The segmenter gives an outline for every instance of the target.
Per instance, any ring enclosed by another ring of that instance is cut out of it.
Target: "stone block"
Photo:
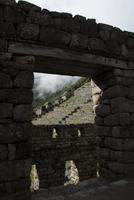
[[[108,115],[110,115],[111,111],[110,106],[108,105],[100,105],[98,106],[97,106],[95,110],[96,114],[96,115],[104,117]]]
[[[31,159],[26,159],[28,160],[23,160],[9,161],[5,161],[1,162],[0,167],[0,182],[4,181],[7,182],[5,181],[10,181],[22,178],[25,178],[29,176],[31,168]]]
[[[5,160],[7,159],[8,151],[7,145],[0,145],[0,161]]]
[[[41,10],[41,8],[31,3],[24,1],[19,1],[18,3],[18,7],[27,12],[32,10],[33,11],[40,12]]]
[[[113,29],[111,36],[111,41],[114,41],[120,44],[122,44],[126,42],[126,38],[127,38],[126,34],[120,30]]]
[[[96,38],[89,38],[89,46],[88,44],[89,51],[91,49],[93,51],[102,51],[103,53],[104,49],[104,44],[103,40]]]
[[[32,128],[30,123],[20,123],[22,124],[16,123],[18,124],[13,123],[9,123],[7,124],[3,124],[5,125],[0,124],[0,140],[1,144],[6,144],[18,142],[22,141],[31,140],[31,134],[32,134],[31,132]]]
[[[14,0],[0,0],[0,4],[5,5],[9,5],[10,6],[15,5],[16,1]]]
[[[134,101],[131,100],[123,97],[117,97],[119,98],[115,98],[111,100],[111,111],[112,113],[116,113],[120,112],[118,113],[123,113],[127,112],[132,113],[134,112]]]
[[[32,103],[33,95],[31,90],[29,89],[23,89],[19,88],[21,89],[4,89],[0,90],[0,102],[10,103],[17,104],[28,104]]]
[[[70,47],[72,48],[87,49],[88,47],[88,38],[86,36],[79,34],[73,34],[71,40]]]
[[[0,22],[0,28],[1,26],[0,31],[0,36],[5,37],[12,37],[12,38],[16,37],[16,31],[14,25],[12,23],[4,22]]]
[[[2,38],[0,38],[0,51],[2,52],[6,52],[7,50],[7,40],[6,40]]]
[[[10,22],[14,24],[16,24],[23,23],[25,18],[23,12],[21,12],[21,10],[15,7],[10,7],[8,6],[4,8],[4,20],[8,22]]]
[[[40,12],[35,12],[31,11],[28,16],[27,21],[28,23],[41,25],[42,26],[50,26],[51,25],[53,21],[52,17],[48,14],[38,13]]]
[[[12,79],[8,74],[0,72],[0,89],[11,88],[12,88]]]
[[[111,160],[117,161],[123,163],[128,163],[126,164],[131,163],[133,163],[134,161],[134,150],[130,151],[111,151],[110,154]]]
[[[15,160],[15,156],[16,148],[15,144],[8,144],[8,160]]]
[[[128,88],[120,85],[117,85],[110,87],[104,91],[102,98],[105,99],[112,98],[121,97],[125,97],[126,94],[128,90]]]
[[[130,48],[134,49],[134,38],[133,37],[129,37],[127,40],[127,46]]]
[[[27,88],[32,88],[33,87],[34,77],[33,73],[31,72],[26,71],[22,71],[19,73],[18,74],[14,80],[13,86],[14,85],[15,87],[24,88],[22,87]]]
[[[98,35],[98,26],[95,22],[94,20],[89,19],[85,21],[83,21],[82,20],[81,25],[80,32],[83,34],[85,34],[89,36],[90,37],[97,37]]]
[[[134,170],[133,172],[134,166],[133,162],[132,164],[127,164],[114,162],[110,162],[108,163],[109,169],[110,169],[114,172],[120,174],[121,174],[121,176],[125,177],[126,176],[132,178],[134,175]]]
[[[68,21],[67,28],[65,24],[67,23],[66,22],[65,19],[63,19],[61,24],[61,28],[66,31],[72,33],[79,33],[80,31],[80,27],[81,23],[78,21],[74,19],[69,19]],[[64,28],[65,26],[65,30]]]
[[[39,25],[35,24],[32,24],[28,23],[26,24],[22,24],[18,25],[17,30],[17,35],[23,39],[30,40],[37,40],[39,36]]]
[[[3,11],[2,7],[0,7],[0,21],[3,21],[4,18]]]
[[[96,116],[95,119],[95,124],[99,126],[99,125],[102,126],[104,125],[104,119],[102,117]]]
[[[132,139],[125,138],[121,139],[123,138],[106,138],[105,141],[106,148],[107,147],[113,150],[124,151],[129,151],[134,149],[134,139],[130,138]]]
[[[18,122],[22,122],[31,121],[32,119],[32,105],[30,104],[28,105],[19,105],[15,106],[13,114],[13,120]]]
[[[115,113],[117,114],[113,114],[108,116],[104,118],[104,124],[110,126],[117,126],[119,125],[124,126],[122,125],[126,126],[124,125],[130,125],[132,121],[131,122],[131,117],[129,113]]]
[[[11,118],[13,113],[13,104],[5,103],[0,103],[0,119],[9,118]]]
[[[96,128],[95,126],[95,131],[98,137],[99,136],[109,136],[111,132],[111,128],[110,127],[102,126],[97,126]]]
[[[116,42],[112,41],[106,41],[105,45],[104,49],[105,47],[105,52],[113,56],[114,55],[120,55],[121,51],[121,49],[120,44],[119,46]]]
[[[22,143],[16,144],[16,150],[15,157],[17,160],[31,158],[32,152],[32,146],[30,142],[24,142]]]
[[[133,132],[134,130],[134,126],[130,125],[132,126],[117,126],[113,127],[111,133],[112,137],[119,138],[134,138]]]

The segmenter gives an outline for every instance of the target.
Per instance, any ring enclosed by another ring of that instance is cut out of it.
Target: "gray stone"
[[[35,11],[40,12],[41,10],[41,8],[31,3],[24,1],[19,1],[18,3],[18,7],[25,11],[28,11],[26,12],[33,10],[31,11]]]
[[[124,97],[126,94],[128,90],[128,88],[120,85],[116,85],[114,86],[113,86],[104,91],[102,98],[106,99],[109,98]]]
[[[112,40],[120,44],[122,44],[126,42],[126,36],[127,38],[126,34],[123,34],[125,33],[120,30],[113,29],[111,36],[111,40]]]
[[[112,133],[111,131],[112,137],[119,138],[134,138],[134,133],[133,135],[134,127],[134,126],[130,125],[132,126],[116,126],[112,128]]]
[[[116,42],[112,41],[106,41],[105,45],[104,49],[105,47],[105,52],[108,53],[108,54],[113,56],[114,55],[118,55],[119,56],[121,52],[121,49],[120,44],[119,46]]]
[[[124,179],[117,181],[111,183],[110,185],[113,187],[117,187],[120,186],[118,187],[126,186],[129,182],[126,180],[122,180]]]
[[[26,104],[32,103],[33,95],[31,90],[29,89],[23,89],[19,88],[21,89],[4,89],[0,90],[0,102],[11,103],[16,104],[20,104],[23,103],[21,104],[25,103],[24,104],[28,103]]]
[[[113,150],[123,151],[127,151],[134,150],[134,139],[130,138],[132,139],[126,138],[121,139],[123,138],[107,138],[106,137],[105,142],[106,147],[107,147]]]
[[[108,165],[110,169],[116,173],[123,175],[121,176],[126,176],[131,178],[134,177],[134,173],[133,168],[134,170],[134,164],[130,163],[132,164],[121,163],[113,162],[109,162]]]
[[[6,160],[7,158],[8,152],[7,145],[0,145],[0,162],[2,160]]]
[[[80,31],[82,34],[85,34],[89,36],[90,37],[94,37],[94,38],[98,36],[98,27],[94,20],[91,20],[89,19],[85,21],[82,21]]]
[[[31,121],[32,119],[32,108],[31,104],[29,105],[19,105],[15,106],[13,114],[13,117],[14,121],[20,122]]]
[[[104,125],[104,119],[102,117],[96,116],[95,119],[95,124],[99,126],[99,125],[102,126]]]
[[[9,6],[15,5],[16,1],[15,3],[15,0],[0,0],[0,4],[5,5],[11,5]]]
[[[0,140],[1,144],[5,144],[18,142],[22,141],[31,140],[31,132],[32,128],[30,123],[19,123],[21,124],[17,123],[18,124],[14,123],[9,123],[2,125],[1,123],[0,126]]]
[[[81,34],[73,34],[72,37],[70,45],[71,49],[72,48],[87,49],[88,45],[88,38],[85,36]]]
[[[133,163],[134,161],[134,150],[128,151],[121,151],[117,150],[119,151],[111,151],[110,154],[111,159],[122,163]]]
[[[131,100],[123,97],[117,97],[119,98],[115,98],[111,100],[111,111],[112,113],[116,113],[120,112],[118,113],[123,113],[127,112],[132,113],[134,112],[134,101]]]
[[[8,181],[17,179],[21,178],[25,178],[29,176],[31,168],[31,159],[26,159],[28,160],[24,160],[8,161],[3,161],[0,166],[0,179],[1,183],[3,181]]]
[[[110,115],[104,118],[104,124],[107,125],[111,126],[124,125],[130,125],[131,123],[131,117],[129,113],[115,113],[117,114]]]
[[[12,80],[10,76],[8,74],[0,72],[0,88],[3,89],[8,88],[12,88]]]
[[[3,21],[4,18],[3,11],[2,7],[0,7],[0,21]]]
[[[28,24],[20,24],[17,29],[17,32],[18,36],[22,38],[22,39],[31,40],[37,40],[39,35],[39,25],[27,23]]]
[[[127,46],[130,48],[134,49],[134,38],[132,37],[131,37],[127,39]]]
[[[97,116],[98,115],[103,117],[109,115],[111,112],[110,106],[108,105],[100,105],[98,106],[97,106],[95,110]]]
[[[22,143],[18,143],[16,146],[15,158],[18,160],[23,159],[31,158],[32,154],[32,147],[31,142],[20,142]]]
[[[89,51],[91,49],[93,51],[104,51],[104,44],[103,40],[95,38],[90,38],[89,41],[89,46],[88,44],[89,48]]]
[[[110,130],[110,127],[102,126],[97,126],[96,128],[95,126],[95,131],[98,136],[109,136],[111,128]]]
[[[16,147],[14,144],[8,144],[8,159],[10,160],[14,160],[15,159],[15,155]]]
[[[13,104],[4,103],[0,103],[0,117],[1,119],[6,118],[11,118],[12,117],[13,109]]]
[[[33,73],[31,72],[25,71],[23,71],[19,73],[14,80],[13,86],[14,85],[16,87],[17,87],[24,88],[22,87],[27,88],[32,88],[33,87],[34,77]]]
[[[0,28],[1,26],[0,31],[0,36],[5,37],[12,37],[10,38],[14,37],[12,38],[16,37],[16,31],[14,25],[12,23],[4,22],[0,22]]]
[[[0,51],[2,52],[6,52],[7,50],[7,40],[3,39],[0,38]]]

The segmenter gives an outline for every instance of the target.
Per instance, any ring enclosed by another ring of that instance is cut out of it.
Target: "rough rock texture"
[[[97,161],[96,156],[95,139],[94,128],[92,124],[83,124],[79,125],[65,125],[33,126],[33,134],[32,138],[33,150],[33,164],[36,164],[40,182],[40,186],[41,188],[45,187],[49,187],[58,185],[62,185],[66,182],[65,177],[65,167],[66,161],[73,160],[78,170],[79,176],[80,181],[89,179],[90,178],[96,177],[97,171]]]

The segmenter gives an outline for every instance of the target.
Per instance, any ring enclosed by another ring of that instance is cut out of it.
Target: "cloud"
[[[53,93],[57,91],[57,90],[61,90],[64,86],[70,83],[74,83],[80,78],[75,76],[74,77],[70,76],[66,76],[56,75],[44,74],[36,73],[34,74],[35,78],[34,91],[37,93],[38,97],[43,98],[44,98],[46,94],[51,93]]]

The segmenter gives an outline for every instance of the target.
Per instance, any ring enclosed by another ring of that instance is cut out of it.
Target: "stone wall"
[[[98,148],[97,149],[98,161],[100,169],[100,175],[103,177],[116,178],[114,179],[125,177],[134,177],[134,70],[129,70],[115,69],[102,75],[106,77],[103,79],[101,75],[93,79],[99,85],[101,89],[97,90],[99,98],[99,105],[96,105],[96,121],[95,119],[97,125],[96,129],[97,137],[97,144]],[[94,89],[95,92],[95,86]]]
[[[61,125],[37,126],[33,126],[33,137],[32,141],[33,147],[33,164],[36,164],[39,176],[40,182],[40,187],[47,187],[61,185],[65,184],[65,161],[73,160],[78,170],[79,174],[80,181],[89,179],[90,178],[96,177],[97,171],[97,163],[96,154],[95,139],[94,128],[92,124],[85,124],[83,125]]]
[[[7,199],[9,199],[9,196],[16,200],[23,196],[23,192],[25,195],[25,200],[29,199],[29,193],[30,179],[29,177],[31,165],[31,123],[30,123],[32,116],[32,105],[31,107],[32,99],[32,93],[31,89],[33,85],[33,74],[30,66],[30,69],[27,67],[19,65],[15,65],[11,68],[10,64],[7,62],[4,63],[0,62],[0,200],[3,196],[7,195]],[[19,192],[22,196],[12,196],[13,194],[17,194]]]
[[[39,44],[46,46],[58,47],[62,47],[68,49],[72,49],[76,51],[88,52],[90,53],[107,56],[107,57],[118,58],[130,61],[134,61],[134,33],[123,31],[118,28],[109,25],[103,24],[97,24],[94,19],[86,19],[85,17],[77,15],[73,17],[70,13],[65,13],[51,12],[45,9],[41,10],[41,8],[27,2],[21,1],[15,4],[15,0],[0,0],[0,52],[7,52],[8,47],[13,42],[17,42]]]

